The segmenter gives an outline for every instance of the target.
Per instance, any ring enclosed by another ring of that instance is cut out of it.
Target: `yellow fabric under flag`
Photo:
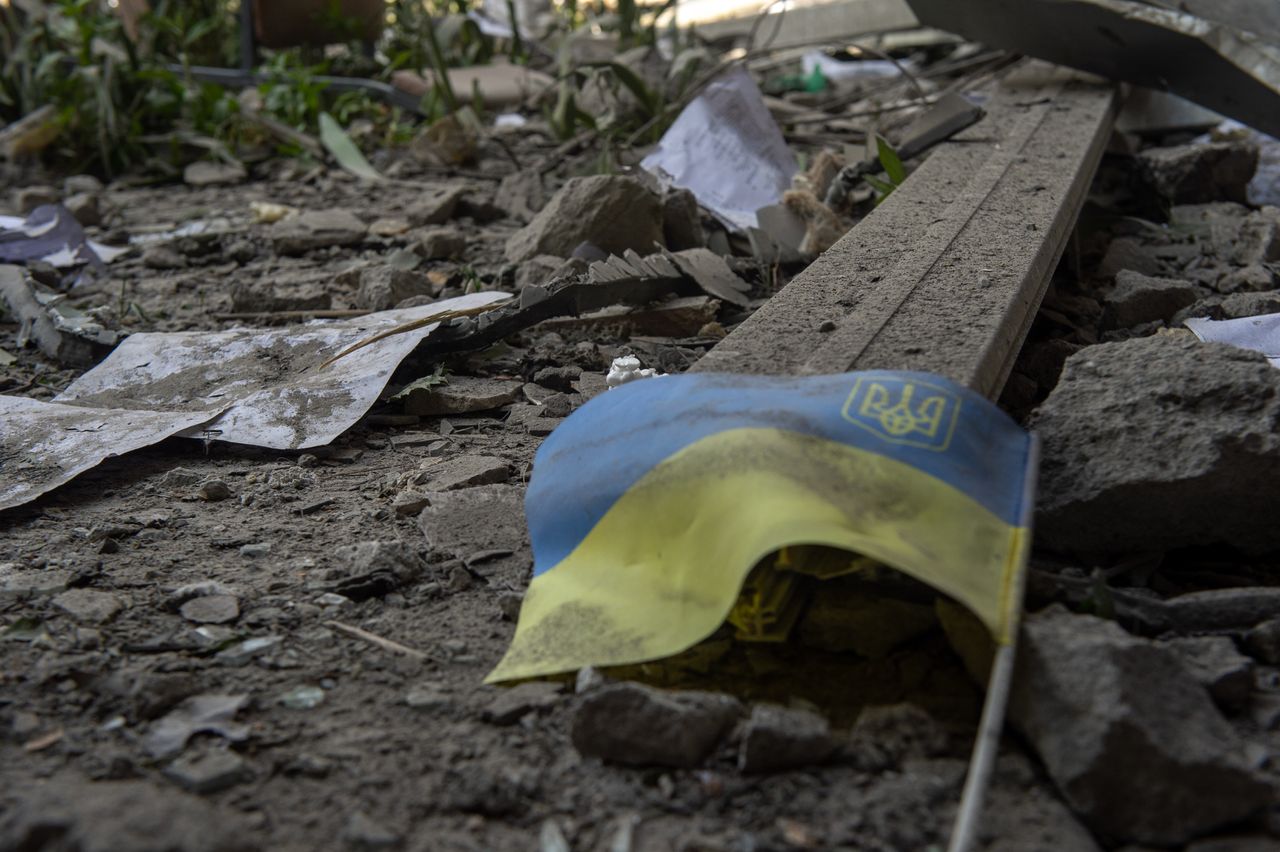
[[[488,682],[552,675],[581,668],[636,664],[678,654],[713,634],[731,614],[752,568],[770,553],[807,544],[838,548],[900,570],[961,602],[984,623],[998,642],[1008,642],[1015,633],[1029,538],[1030,496],[1035,474],[1034,439],[988,400],[944,378],[922,373],[880,371],[784,378],[710,374],[668,376],[637,381],[604,393],[574,413],[544,442],[537,455],[525,505],[536,565],[512,644]]]

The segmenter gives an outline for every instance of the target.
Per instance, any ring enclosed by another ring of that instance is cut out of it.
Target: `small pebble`
[[[268,543],[254,543],[243,545],[240,549],[240,554],[245,557],[252,558],[257,558],[266,556],[271,553],[271,545]]]
[[[198,496],[202,499],[208,502],[217,502],[230,498],[232,495],[231,489],[224,481],[216,479],[211,479],[201,484],[198,490]]]

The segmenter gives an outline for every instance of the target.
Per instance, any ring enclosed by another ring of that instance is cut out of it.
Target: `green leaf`
[[[897,153],[889,143],[882,136],[876,136],[878,158],[885,171],[890,183],[896,186],[901,185],[906,179],[905,167]]]
[[[347,134],[330,114],[322,111],[319,116],[320,134],[320,141],[343,169],[363,179],[375,182],[385,181],[384,177],[374,169]]]

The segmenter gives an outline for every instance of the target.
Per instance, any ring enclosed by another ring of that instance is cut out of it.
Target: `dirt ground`
[[[688,366],[716,341],[563,328],[523,332],[495,351],[449,360],[449,373],[531,380],[544,367],[578,367],[582,375],[561,387],[525,386],[525,399],[497,410],[440,417],[405,417],[396,404],[382,404],[329,448],[285,453],[180,438],[112,460],[0,520],[0,849],[348,849],[467,850],[916,850],[944,848],[962,784],[981,695],[937,630],[906,643],[876,662],[789,645],[732,651],[714,675],[679,682],[816,709],[831,719],[841,746],[828,762],[781,772],[743,773],[732,736],[698,769],[618,767],[580,756],[569,739],[578,690],[574,682],[501,688],[480,683],[506,649],[532,563],[520,508],[534,453],[558,412],[531,413],[533,401],[564,392],[566,409],[605,389],[602,378],[613,356],[632,353],[670,373]],[[219,330],[252,320],[227,320],[237,288],[328,289],[333,310],[353,306],[355,287],[345,270],[389,257],[409,236],[369,237],[363,244],[284,257],[271,250],[268,226],[251,220],[250,201],[352,210],[366,222],[406,217],[427,189],[396,184],[370,189],[339,173],[282,163],[242,186],[201,188],[166,185],[105,191],[106,235],[118,237],[216,219],[217,229],[118,260],[104,284],[90,284],[75,297],[114,312],[125,330]],[[1010,736],[998,766],[980,846],[986,850],[1097,850],[1023,745]],[[419,269],[440,271],[446,297],[475,286],[513,290],[516,270],[502,263],[502,244],[520,223],[508,217],[484,221],[495,180],[410,174],[430,186],[465,185],[472,204],[451,222],[469,241],[460,260],[426,261]],[[0,347],[18,356],[0,390],[47,400],[79,374],[15,346],[18,325],[0,322]],[[448,491],[419,514],[396,500],[412,482],[430,489],[434,471],[467,456],[498,460],[483,482]],[[224,696],[222,715],[190,723],[190,740],[156,744],[193,696]],[[429,373],[433,365],[409,358],[391,388]],[[351,634],[350,627],[407,647],[411,655]],[[1039,324],[1032,344],[1069,333]],[[1024,414],[1037,393],[1005,401]],[[754,297],[767,298],[766,274],[756,274]],[[1206,586],[1209,559],[1188,570]],[[743,314],[721,311],[727,329]]]

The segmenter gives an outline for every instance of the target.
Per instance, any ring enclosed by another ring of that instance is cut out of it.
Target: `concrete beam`
[[[1115,86],[1042,63],[1029,62],[1017,67],[991,90],[987,118],[938,148],[889,198],[696,364],[694,370],[781,375],[831,373],[860,369],[905,369],[939,373],[993,398],[999,394],[1034,317],[1081,208],[1109,136],[1119,102]]]

